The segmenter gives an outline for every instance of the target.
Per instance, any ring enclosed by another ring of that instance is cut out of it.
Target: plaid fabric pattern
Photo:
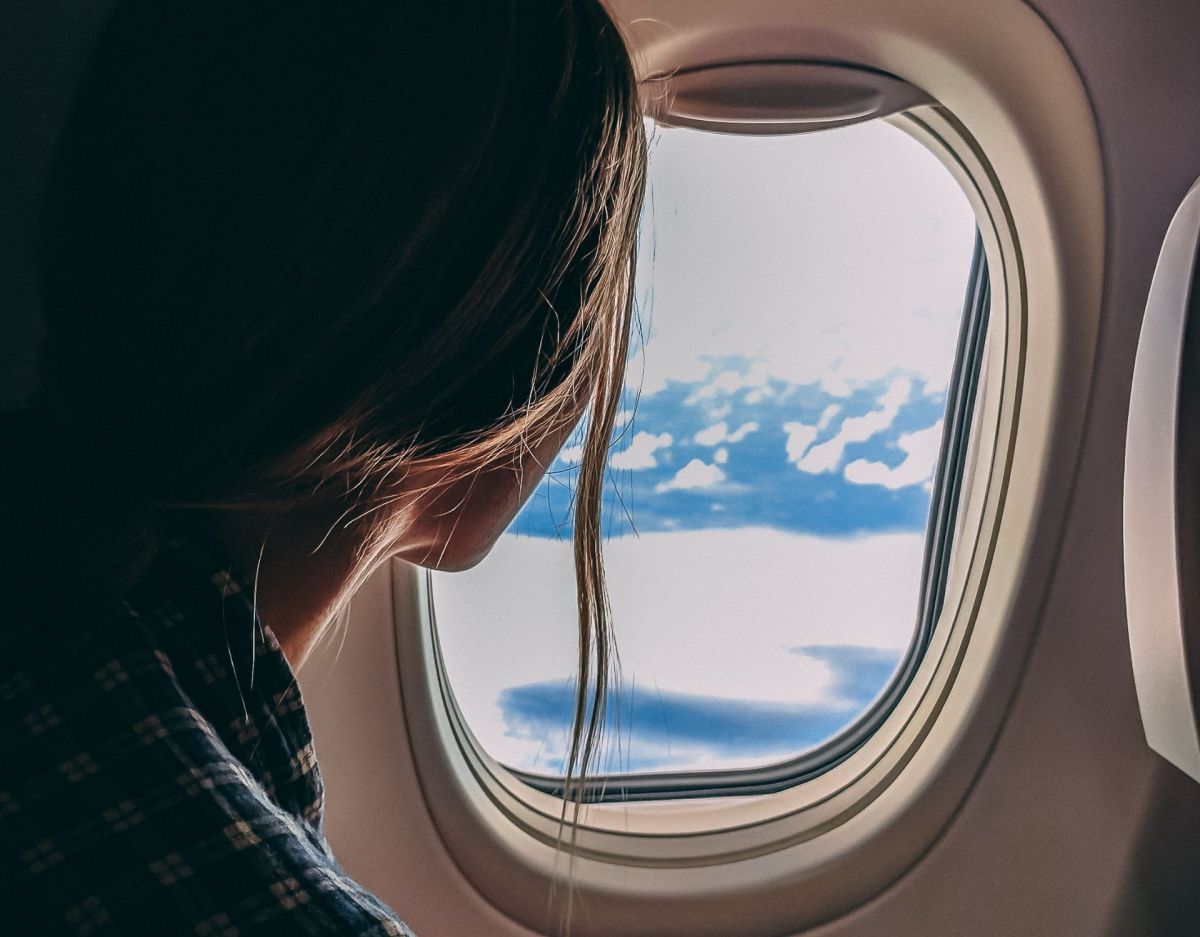
[[[122,603],[85,623],[0,622],[0,935],[193,935],[207,937],[334,935],[412,935],[386,906],[345,876],[321,833],[323,793],[304,707],[292,672],[273,635],[256,621],[245,582],[192,545],[179,540],[168,545],[140,585]]]

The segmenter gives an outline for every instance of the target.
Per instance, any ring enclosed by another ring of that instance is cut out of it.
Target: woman
[[[572,772],[584,770],[598,741],[609,643],[599,546],[599,497],[628,344],[633,249],[644,176],[645,144],[631,67],[616,30],[596,0],[285,2],[126,0],[112,14],[61,140],[48,187],[44,224],[42,386],[29,410],[5,418],[2,481],[5,616],[0,645],[0,933],[407,934],[393,913],[343,875],[321,834],[321,785],[293,672],[362,580],[389,555],[451,570],[476,563],[514,515],[585,408],[591,412],[575,510],[581,676]]]

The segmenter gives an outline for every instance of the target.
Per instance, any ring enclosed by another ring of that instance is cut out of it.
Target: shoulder
[[[408,931],[385,906],[343,874],[327,848],[316,816],[311,818],[302,805],[321,794],[309,748],[295,749],[302,739],[274,711],[289,699],[280,687],[285,673],[260,672],[238,699],[235,661],[205,646],[186,644],[187,635],[171,635],[169,617],[152,622],[130,606],[101,616],[90,628],[11,632],[0,661],[0,903],[0,933],[260,935],[408,935]]]

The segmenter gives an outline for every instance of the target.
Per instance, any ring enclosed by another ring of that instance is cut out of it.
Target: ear
[[[446,571],[460,571],[477,565],[488,553],[535,490],[576,424],[568,423],[542,435],[536,442],[512,455],[467,473],[444,466],[418,469],[406,476],[404,484],[411,494],[409,516],[398,541],[396,556],[421,566]]]

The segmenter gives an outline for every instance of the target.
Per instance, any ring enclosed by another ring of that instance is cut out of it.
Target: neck
[[[307,509],[273,513],[265,511],[234,511],[220,516],[216,535],[231,557],[253,583],[255,605],[261,622],[274,633],[291,667],[298,670],[346,600],[362,558],[363,534],[356,526],[348,529],[339,524],[341,511],[333,506],[327,509]]]

